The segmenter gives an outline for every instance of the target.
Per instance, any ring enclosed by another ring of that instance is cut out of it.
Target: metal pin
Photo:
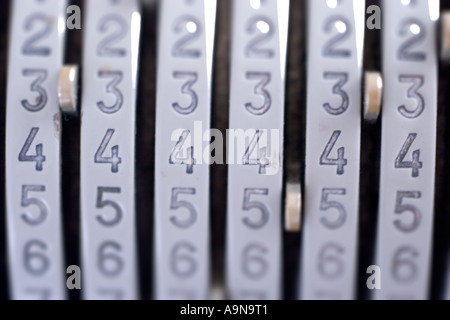
[[[381,73],[376,71],[366,71],[365,74],[364,102],[364,120],[370,122],[376,122],[379,116],[381,109],[381,104],[383,92],[383,81]]]
[[[284,213],[285,221],[285,225],[284,227],[286,232],[299,232],[301,228],[301,206],[302,200],[300,183],[296,182],[287,182],[286,186],[285,205]]]
[[[210,294],[209,296],[210,300],[225,300],[225,288],[222,282],[218,281],[214,281],[211,287]]]
[[[60,70],[59,74],[58,85],[58,100],[61,111],[66,114],[74,116],[78,116],[77,102],[78,104],[78,89],[79,69],[78,65],[64,65]]]
[[[446,10],[441,13],[441,59],[443,62],[450,63],[450,10]]]

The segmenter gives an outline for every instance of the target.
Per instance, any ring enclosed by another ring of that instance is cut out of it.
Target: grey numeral
[[[322,188],[322,195],[320,207],[320,210],[326,211],[332,208],[336,209],[338,213],[337,219],[330,221],[327,217],[322,217],[320,220],[322,224],[326,227],[330,229],[336,229],[340,227],[345,224],[347,214],[345,209],[343,205],[336,201],[329,201],[328,198],[329,195],[346,195],[346,188]]]
[[[333,86],[332,93],[338,95],[342,98],[342,102],[339,107],[335,107],[331,106],[331,104],[327,102],[323,104],[323,108],[331,115],[340,115],[344,113],[348,109],[349,103],[349,97],[346,91],[341,88],[347,83],[348,79],[348,73],[336,72],[324,72],[324,79],[331,80],[337,79],[337,83]]]
[[[416,278],[418,271],[418,267],[414,259],[419,256],[419,252],[412,247],[408,246],[403,246],[398,249],[394,252],[391,270],[393,278],[400,283],[407,283],[412,282]]]
[[[170,267],[174,275],[181,278],[188,278],[192,276],[196,272],[197,268],[197,264],[193,256],[197,249],[191,244],[186,242],[180,242],[175,244],[171,252]]]
[[[111,251],[121,252],[122,248],[117,242],[111,241],[106,241],[100,245],[98,251],[98,259],[97,261],[100,272],[104,275],[108,277],[115,277],[119,275],[122,271],[124,267],[124,262],[122,258],[116,253]]]
[[[408,89],[407,93],[407,97],[410,98],[415,99],[417,102],[416,108],[411,111],[406,108],[404,104],[398,107],[398,111],[405,117],[411,119],[416,118],[421,115],[424,110],[425,106],[425,101],[422,95],[418,91],[424,83],[424,77],[419,75],[399,75],[399,83],[412,83],[412,86]]]
[[[52,295],[51,290],[47,288],[39,288],[31,287],[26,289],[26,292],[36,296],[38,300],[50,300],[50,298]]]
[[[338,157],[334,159],[329,157],[331,152],[335,145],[341,133],[342,132],[339,130],[334,131],[323,152],[321,155],[320,160],[321,165],[337,165],[337,174],[341,176],[344,172],[344,168],[347,164],[347,159],[344,158],[344,151],[345,151],[344,147],[340,147],[337,151]]]
[[[244,198],[242,208],[245,211],[249,211],[253,209],[259,210],[261,214],[260,219],[256,221],[252,221],[249,217],[245,217],[242,219],[244,224],[248,227],[252,229],[260,229],[266,225],[269,220],[270,214],[269,210],[265,204],[261,202],[257,201],[251,201],[250,199],[251,195],[257,195],[266,196],[269,194],[269,190],[266,188],[244,188]]]
[[[409,224],[402,223],[401,219],[394,220],[394,225],[401,231],[406,233],[411,232],[417,229],[420,225],[422,216],[420,210],[416,206],[409,204],[402,204],[403,198],[421,199],[421,191],[397,191],[396,203],[395,208],[395,214],[401,214],[405,212],[411,212],[413,217],[412,222]]]
[[[262,115],[266,113],[270,109],[272,101],[271,100],[271,96],[269,92],[265,88],[267,84],[271,81],[271,74],[268,72],[246,72],[246,79],[253,80],[260,80],[256,85],[254,89],[255,95],[259,95],[263,97],[264,103],[259,107],[255,107],[251,102],[244,104],[247,111],[255,115]]]
[[[111,46],[117,43],[125,37],[127,32],[127,24],[121,16],[113,14],[103,17],[99,24],[98,28],[99,32],[103,33],[107,32],[110,26],[116,26],[114,32],[107,36],[101,41],[99,43],[97,47],[97,55],[103,57],[124,57],[126,54],[126,49],[122,48],[115,48]]]
[[[37,92],[39,96],[35,99],[36,103],[34,104],[30,103],[29,101],[25,99],[21,101],[22,106],[27,110],[31,112],[36,112],[42,110],[46,106],[48,99],[47,93],[45,89],[41,86],[42,82],[46,80],[48,74],[46,70],[38,69],[24,69],[23,72],[23,76],[30,77],[36,77],[36,80],[33,81],[30,87],[31,92]]]
[[[191,226],[196,222],[197,216],[197,212],[193,204],[189,202],[182,200],[178,200],[178,196],[181,194],[195,195],[196,193],[195,188],[172,188],[171,202],[170,209],[173,210],[177,210],[181,208],[186,208],[189,214],[187,218],[183,220],[175,216],[170,216],[170,221],[177,227],[185,229]]]
[[[398,59],[404,61],[415,61],[413,62],[425,61],[427,55],[423,52],[412,52],[411,49],[418,46],[425,38],[426,32],[424,25],[417,19],[412,18],[402,21],[400,26],[399,33],[400,36],[405,37],[412,34],[399,48],[397,54]],[[416,33],[411,33],[411,27],[413,26],[417,29]]]
[[[194,148],[195,147],[191,146],[187,148],[187,156],[184,158],[181,157],[181,150],[186,140],[190,133],[190,130],[184,130],[183,132],[171,153],[169,157],[169,163],[172,164],[186,165],[186,174],[193,174],[193,167],[196,162],[194,156]]]
[[[109,297],[109,299],[117,300],[121,300],[124,298],[124,294],[122,290],[118,289],[106,288],[101,288],[97,291],[100,295]]]
[[[250,156],[259,145],[259,141],[261,137],[264,132],[263,130],[256,130],[255,134],[246,150],[242,160],[244,165],[259,165],[259,174],[266,174],[266,167],[270,165],[270,160],[267,156],[267,147],[257,148],[257,159],[251,159]]]
[[[421,169],[423,164],[420,160],[420,149],[413,151],[412,156],[412,161],[403,161],[410,148],[415,139],[416,139],[417,135],[416,133],[409,134],[398,155],[395,160],[395,168],[401,168],[412,169],[412,177],[417,178],[419,175],[419,169]]]
[[[340,49],[336,48],[337,45],[345,40],[350,36],[351,32],[350,25],[347,20],[343,17],[339,16],[333,16],[326,20],[324,27],[324,31],[329,34],[333,32],[337,33],[330,39],[326,42],[323,48],[322,53],[324,57],[341,58],[347,58],[351,56],[350,50],[344,49]],[[341,26],[342,29],[337,29],[337,26]]]
[[[235,300],[267,300],[267,293],[262,291],[261,291],[241,290],[236,293]]]
[[[106,88],[106,92],[114,95],[116,99],[113,105],[108,106],[102,101],[97,102],[98,108],[103,112],[107,114],[111,114],[116,112],[120,110],[123,104],[123,96],[121,91],[116,87],[123,79],[123,71],[99,71],[97,75],[101,78],[112,78],[112,80],[107,84]]]
[[[119,148],[117,144],[111,148],[111,156],[107,157],[103,156],[104,153],[115,131],[114,129],[108,129],[103,139],[102,140],[100,145],[95,154],[94,159],[94,163],[107,164],[111,164],[111,172],[116,173],[118,172],[118,165],[122,162],[120,157],[118,156],[119,152]]]
[[[199,21],[195,18],[191,16],[183,16],[176,21],[174,25],[174,32],[177,34],[185,33],[179,40],[175,42],[172,48],[172,56],[182,58],[197,58],[201,56],[201,51],[197,49],[187,48],[185,46],[191,43],[201,36],[201,25]]]
[[[331,242],[325,244],[322,248],[319,253],[318,260],[318,271],[321,276],[329,280],[335,279],[342,275],[344,270],[344,265],[343,261],[341,257],[345,252],[343,247],[336,243]]]
[[[168,290],[168,294],[173,297],[177,297],[173,299],[180,300],[198,300],[196,292],[195,292],[192,290],[186,289],[182,289],[174,288]]]
[[[258,33],[253,39],[249,41],[245,48],[245,53],[246,57],[251,58],[269,59],[274,57],[274,50],[266,48],[261,48],[261,45],[270,41],[274,34],[274,28],[272,22],[265,17],[260,16],[256,16],[251,19],[248,24],[247,29],[247,33],[252,34]]]
[[[268,252],[267,248],[260,244],[255,243],[251,243],[245,247],[242,254],[242,270],[245,275],[250,278],[255,280],[260,279],[266,275],[268,269],[268,265],[267,261],[264,256]]]
[[[22,188],[21,206],[25,208],[34,205],[39,208],[39,214],[37,217],[33,218],[29,212],[23,213],[21,216],[24,221],[28,224],[32,226],[36,226],[44,222],[48,214],[48,210],[46,205],[42,200],[35,198],[29,198],[28,195],[29,192],[45,192],[46,188],[42,185],[23,185]]]
[[[47,245],[43,241],[34,239],[29,241],[25,244],[23,253],[24,267],[28,273],[34,276],[40,276],[47,272],[49,268],[50,264],[49,258],[41,251],[47,251]]]
[[[43,163],[46,159],[46,158],[43,154],[43,146],[41,143],[36,145],[35,150],[36,154],[34,155],[27,155],[32,143],[36,136],[39,130],[39,128],[35,127],[33,127],[30,132],[26,140],[24,145],[21,150],[19,154],[18,159],[20,162],[36,162],[36,170],[38,171],[42,171],[43,167]]]
[[[103,200],[103,193],[108,193],[121,194],[121,187],[105,187],[99,186],[97,189],[96,208],[101,209],[109,206],[113,208],[115,213],[113,219],[106,219],[104,214],[100,214],[96,216],[97,220],[103,225],[109,227],[117,225],[122,219],[123,213],[121,206],[117,203],[111,200]]]
[[[315,292],[315,295],[318,300],[341,300],[341,296],[340,293],[333,291],[326,291],[320,290]]]
[[[39,30],[28,38],[24,43],[22,47],[22,53],[25,55],[48,56],[51,54],[51,49],[48,47],[40,47],[36,46],[36,43],[49,36],[52,30],[50,22],[53,20],[43,14],[38,13],[34,14],[27,18],[24,27],[26,31],[31,31],[36,22],[40,22],[42,26]]]
[[[187,79],[181,88],[181,93],[188,95],[191,99],[190,105],[183,107],[177,102],[172,104],[173,108],[180,114],[187,115],[195,111],[198,105],[198,97],[196,93],[191,87],[197,82],[198,78],[198,74],[195,72],[185,72],[175,71],[172,76],[176,79]]]

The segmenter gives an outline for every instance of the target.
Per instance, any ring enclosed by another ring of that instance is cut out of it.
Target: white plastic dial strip
[[[160,1],[156,113],[154,231],[155,233],[154,268],[154,294],[156,299],[208,299],[210,283],[209,208],[209,159],[203,159],[204,152],[208,154],[209,137],[206,132],[210,127],[213,47],[215,30],[216,0],[176,0],[178,1]]]
[[[12,11],[8,68],[6,135],[6,182],[8,251],[11,298],[16,299],[66,299],[61,217],[60,160],[60,130],[61,126],[57,90],[59,70],[63,63],[66,1],[54,0],[22,0],[12,2]]]
[[[437,100],[437,70],[436,29],[439,16],[439,0],[417,0],[413,1],[397,0],[386,0],[382,2],[383,18],[382,39],[383,47],[383,71],[385,83],[382,118],[382,136],[379,196],[378,230],[376,245],[376,264],[380,266],[382,274],[381,290],[375,290],[374,295],[375,299],[427,299],[431,258],[435,165]]]
[[[81,120],[81,223],[84,299],[135,299],[137,295],[137,283],[135,205],[134,167],[135,161],[135,119],[138,57],[141,21],[139,0],[97,0],[85,2],[85,9],[83,55],[83,88]]]
[[[305,170],[304,215],[300,286],[299,295],[300,299],[354,299],[356,274],[357,254],[360,145],[362,59],[365,22],[365,1],[358,0],[324,1],[308,0],[308,6],[307,117]]]
[[[246,1],[234,0],[232,4],[231,65],[230,100],[230,117],[228,138],[228,185],[226,273],[227,291],[230,299],[281,299],[281,283],[282,213],[282,147],[283,135],[285,71],[289,13],[289,0]]]

